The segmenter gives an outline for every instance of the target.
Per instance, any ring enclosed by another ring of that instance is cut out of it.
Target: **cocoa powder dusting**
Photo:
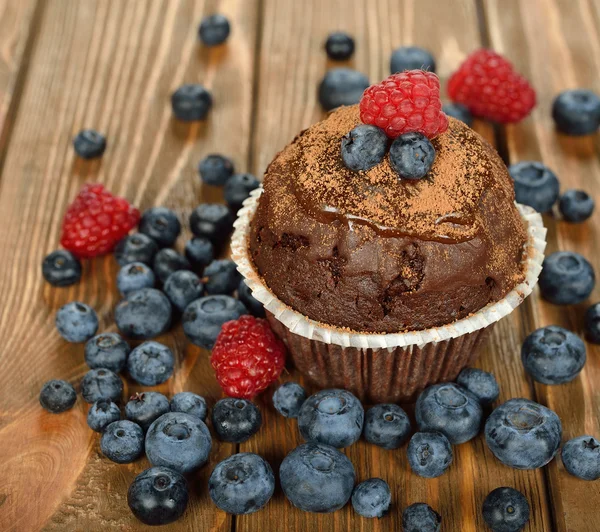
[[[382,163],[366,172],[353,172],[344,166],[340,153],[340,139],[360,122],[357,106],[340,108],[323,121],[303,132],[275,161],[276,166],[287,169],[293,181],[296,197],[311,215],[334,213],[341,217],[354,218],[371,223],[375,226],[425,238],[446,238],[458,241],[469,240],[478,230],[477,210],[479,197],[492,178],[490,159],[482,155],[489,148],[482,138],[458,121],[451,119],[449,130],[432,141],[436,151],[436,158],[429,175],[424,179],[417,181],[401,179],[391,167],[387,155]]]

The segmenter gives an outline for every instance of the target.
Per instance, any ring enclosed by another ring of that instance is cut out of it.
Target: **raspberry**
[[[75,200],[68,208],[63,220],[61,242],[62,246],[80,258],[89,258],[110,252],[115,246],[138,222],[141,214],[123,198],[115,197],[100,184],[86,184],[82,188]]]
[[[410,70],[392,75],[379,84],[368,87],[365,91],[360,102],[360,114],[362,122],[379,127],[385,131],[388,137],[395,138],[407,132],[418,132],[430,138],[434,137],[447,130],[448,124],[447,116],[442,112],[442,105],[439,92],[440,88],[439,79],[434,73],[420,70]]]
[[[250,399],[264,390],[279,377],[285,362],[285,346],[274,334],[266,320],[245,315],[233,321],[225,322],[214,346],[211,357],[211,363],[215,371],[218,382],[226,394],[232,397]]]
[[[448,83],[448,93],[452,101],[466,105],[473,115],[485,118],[501,123],[515,123],[526,117],[534,107],[536,102],[535,92],[526,79],[516,72],[510,62],[495,52],[485,49],[480,49],[471,54],[451,77]]]

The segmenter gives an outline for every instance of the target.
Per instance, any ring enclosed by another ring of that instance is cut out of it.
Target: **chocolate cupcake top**
[[[437,154],[428,174],[421,180],[402,179],[390,164],[389,154],[371,170],[355,172],[345,167],[340,154],[341,138],[360,123],[358,106],[339,108],[325,120],[304,131],[274,159],[266,171],[263,194],[251,228],[250,249],[257,269],[275,295],[298,311],[317,321],[362,332],[393,332],[422,329],[450,323],[504,297],[523,277],[521,259],[526,236],[522,221],[514,205],[514,192],[512,182],[500,157],[482,137],[461,122],[450,118],[448,130],[431,140]]]
[[[502,171],[502,161],[488,155],[492,148],[478,134],[453,119],[449,130],[431,141],[436,151],[436,158],[426,179],[412,181],[402,180],[390,165],[389,154],[385,156],[383,162],[367,171],[356,173],[344,166],[340,159],[340,139],[360,122],[357,107],[351,107],[334,113],[327,119],[300,134],[292,144],[277,157],[270,169],[276,172],[275,165],[294,175],[293,186],[294,196],[306,211],[319,220],[327,222],[338,219],[344,222],[365,223],[386,236],[413,236],[421,239],[457,242],[468,240],[479,230],[476,213],[483,190],[489,187],[498,172]],[[510,181],[504,180],[499,184],[507,187],[506,193],[510,196],[512,187]]]

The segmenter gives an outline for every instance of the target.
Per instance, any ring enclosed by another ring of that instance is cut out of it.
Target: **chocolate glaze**
[[[335,326],[363,332],[395,332],[421,329],[448,324],[504,297],[523,277],[521,259],[526,236],[522,221],[515,207],[512,182],[499,156],[485,140],[461,122],[451,118],[449,130],[435,139],[436,159],[428,176],[417,182],[399,179],[387,160],[366,172],[353,173],[343,165],[340,155],[340,138],[359,123],[358,108],[354,106],[340,109],[302,133],[275,158],[266,171],[263,192],[251,226],[249,246],[258,271],[276,296],[296,310],[313,319]]]

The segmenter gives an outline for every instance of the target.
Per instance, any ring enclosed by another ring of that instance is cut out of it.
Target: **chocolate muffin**
[[[264,190],[250,228],[249,247],[254,264],[263,281],[280,300],[311,319],[336,327],[359,332],[385,333],[420,330],[449,324],[501,299],[524,279],[522,257],[527,235],[522,219],[515,206],[512,180],[498,154],[481,136],[461,122],[450,117],[448,130],[432,140],[437,155],[427,178],[416,181],[400,178],[390,165],[387,154],[383,162],[368,171],[354,172],[344,166],[340,152],[340,139],[360,123],[358,106],[339,108],[322,121],[304,131],[274,159],[265,173]]]

